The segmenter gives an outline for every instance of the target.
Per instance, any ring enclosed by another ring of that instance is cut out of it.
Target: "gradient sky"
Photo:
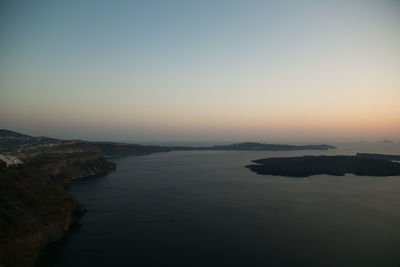
[[[259,141],[272,142],[293,141],[308,142],[319,141],[400,139],[400,1],[248,1],[0,1],[0,127],[37,135],[44,135],[65,138],[84,138],[92,140],[171,141]]]

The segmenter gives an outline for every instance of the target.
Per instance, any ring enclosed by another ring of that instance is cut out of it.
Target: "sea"
[[[245,168],[252,160],[271,157],[284,157],[306,155],[352,155],[358,152],[371,153],[400,154],[400,143],[359,143],[335,144],[339,149],[323,151],[300,151],[280,152],[258,151],[180,151],[109,159],[117,164],[117,170],[108,174],[74,180],[68,191],[85,205],[89,211],[81,219],[81,226],[73,229],[61,240],[48,247],[39,260],[37,266],[253,266],[400,266],[400,176],[384,177],[357,176],[350,174],[342,176],[317,175],[306,178],[292,178],[277,176],[258,175]]]

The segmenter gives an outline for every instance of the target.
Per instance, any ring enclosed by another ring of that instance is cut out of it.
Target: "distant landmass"
[[[323,150],[334,149],[337,147],[330,145],[323,144],[313,145],[297,145],[275,144],[270,144],[251,142],[243,142],[245,143],[240,143],[222,146],[215,146],[203,148],[196,148],[199,149],[222,150],[228,150],[251,151],[285,151],[306,150]]]
[[[267,158],[265,159],[253,160],[253,164],[246,166],[250,170],[259,174],[268,175],[286,176],[291,177],[307,177],[312,175],[325,174],[329,175],[342,176],[348,173],[363,176],[393,176],[400,175],[400,163],[394,161],[400,160],[400,155],[369,154],[365,153],[359,153],[353,156],[312,156],[290,157]]]
[[[223,151],[227,150],[232,151],[286,151],[309,150],[321,150],[336,149],[336,147],[331,145],[322,144],[312,145],[298,145],[276,144],[271,144],[252,142],[245,142],[241,143],[238,143],[226,145],[202,146],[198,147],[190,146],[175,146],[163,147],[171,151],[188,150],[216,150]]]
[[[307,150],[322,150],[335,149],[335,146],[323,144],[311,145],[298,145],[276,144],[271,144],[251,142],[246,142],[227,145],[203,146],[164,146],[144,145],[113,142],[92,142],[80,140],[63,140],[47,137],[35,137],[3,129],[0,129],[0,152],[25,153],[29,151],[45,151],[59,149],[89,149],[101,153],[106,157],[150,154],[148,153],[188,150],[226,150],[249,151],[284,151]]]

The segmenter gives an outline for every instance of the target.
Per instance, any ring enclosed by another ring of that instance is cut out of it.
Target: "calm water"
[[[306,154],[351,154],[358,152],[400,153],[399,144],[356,144],[342,146],[336,151],[268,152],[202,151],[159,153],[151,155],[114,159],[119,169],[107,175],[75,180],[69,191],[83,203],[89,210],[82,220],[82,226],[71,232],[65,239],[49,248],[41,259],[40,266],[247,266],[400,266],[400,177],[360,177],[352,175],[337,177],[322,175],[305,178],[291,178],[258,175],[242,167],[254,159],[275,156],[292,156]]]

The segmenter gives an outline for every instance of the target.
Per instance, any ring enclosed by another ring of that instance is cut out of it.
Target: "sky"
[[[94,140],[119,140],[141,142],[164,141],[234,141],[301,142],[375,140],[390,139],[400,142],[400,2],[383,0],[335,1],[255,1],[251,0],[235,1],[93,1],[5,1],[0,1],[0,127],[35,135]]]

